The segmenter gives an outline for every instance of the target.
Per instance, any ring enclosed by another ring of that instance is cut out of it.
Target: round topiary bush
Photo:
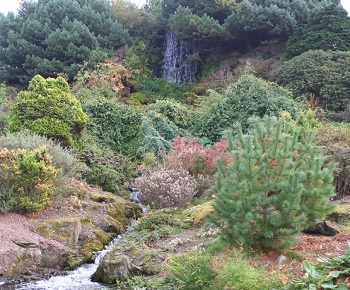
[[[27,91],[21,91],[17,96],[11,109],[9,128],[10,132],[18,132],[24,129],[27,129],[32,132],[52,138],[60,142],[63,147],[79,147],[81,134],[88,121],[88,117],[83,111],[80,103],[75,96],[70,93],[70,87],[63,77],[45,79],[41,75],[36,75],[30,82]]]

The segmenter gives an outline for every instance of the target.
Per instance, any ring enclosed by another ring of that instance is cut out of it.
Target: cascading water
[[[198,66],[196,62],[189,59],[189,56],[193,54],[194,50],[193,44],[192,46],[187,45],[184,40],[179,38],[172,31],[167,31],[165,38],[164,61],[162,68],[162,77],[168,81],[168,82],[177,83],[193,82],[196,78],[197,68]]]
[[[91,281],[90,277],[94,274],[98,266],[101,262],[106,253],[111,250],[113,246],[118,240],[122,236],[118,236],[117,238],[113,239],[105,249],[95,254],[94,263],[86,264],[79,267],[73,271],[66,271],[61,274],[57,276],[54,276],[46,280],[42,280],[26,283],[17,284],[17,283],[12,284],[12,283],[1,285],[0,283],[0,289],[5,290],[88,290],[104,290],[113,289],[106,286],[102,286],[101,284]]]
[[[10,283],[0,282],[0,289],[3,290],[101,290],[116,289],[107,286],[103,286],[99,283],[91,281],[91,277],[96,271],[104,256],[112,249],[114,245],[122,236],[118,236],[117,238],[113,239],[105,249],[96,253],[93,259],[95,263],[84,264],[73,271],[66,271],[59,275],[51,277],[52,278],[42,280],[25,283]],[[146,208],[139,200],[140,189],[136,187],[130,187],[131,193],[129,193],[130,200],[136,203],[141,207],[145,214]],[[128,230],[137,224],[137,221],[131,219],[131,226]]]

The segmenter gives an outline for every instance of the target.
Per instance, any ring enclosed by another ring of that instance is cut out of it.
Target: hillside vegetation
[[[242,289],[325,289],[321,287],[303,288],[269,276],[264,280],[263,270],[252,269],[245,254],[274,251],[280,254],[288,253],[299,233],[332,212],[331,199],[340,199],[350,194],[350,18],[338,0],[201,0],[149,0],[141,9],[127,0],[47,0],[29,1],[24,0],[17,14],[0,15],[0,213],[15,212],[25,214],[38,213],[56,202],[63,189],[67,191],[72,178],[123,197],[129,186],[134,185],[141,189],[140,200],[150,209],[149,224],[157,222],[151,212],[169,208],[179,209],[204,203],[200,225],[203,221],[218,232],[214,250],[202,251],[197,258],[191,254],[170,258],[167,264],[169,276],[161,282],[164,287],[181,287],[185,289]],[[164,39],[167,30],[171,30],[186,43],[196,48],[186,61],[199,64],[196,82],[175,84],[161,78]],[[253,276],[235,277],[229,267],[238,262]],[[243,279],[252,279],[255,283],[236,286]],[[223,269],[218,271],[214,263],[222,263]],[[241,251],[230,256],[234,248]],[[199,267],[197,273],[193,268],[195,264]]]

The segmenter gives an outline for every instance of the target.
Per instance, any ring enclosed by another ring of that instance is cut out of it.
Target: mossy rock
[[[92,275],[91,280],[95,282],[99,282],[110,285],[115,284],[116,280],[122,281],[126,281],[130,276],[133,271],[133,267],[131,261],[127,256],[122,254],[110,256],[106,255],[94,274]]]
[[[345,225],[350,223],[350,206],[348,205],[337,205],[331,214],[328,215],[327,218],[328,219],[340,225]]]
[[[138,205],[137,204],[130,201],[125,200],[118,202],[114,203],[107,206],[106,211],[110,216],[123,222],[123,223],[128,225],[130,223],[129,219],[132,218],[138,218],[142,216],[142,208]]]
[[[107,215],[102,219],[101,224],[101,226],[104,231],[110,233],[114,235],[118,235],[123,233],[126,229],[129,224],[114,218],[109,215]]]
[[[200,223],[204,222],[208,213],[212,213],[214,210],[211,204],[211,202],[207,202],[196,206],[193,208],[192,207],[192,212],[190,216],[190,218],[193,222],[192,223],[193,226],[199,225]]]
[[[85,239],[83,245],[80,247],[79,252],[84,262],[89,261],[90,261],[92,257],[94,252],[99,251],[101,251],[103,248],[103,243],[97,239],[95,238],[89,237]]]
[[[96,202],[103,203],[112,203],[116,201],[116,196],[109,192],[102,192],[104,193],[98,192],[91,192],[90,195],[90,199]]]
[[[130,218],[137,218],[142,216],[142,210],[140,206],[130,201],[124,200],[121,201],[105,205],[104,210],[105,214],[103,218],[97,222],[96,226],[102,229],[104,231],[116,235],[123,233],[130,224]]]
[[[68,218],[62,218],[44,221],[38,222],[34,228],[34,230],[43,236],[52,238],[56,240],[69,247],[73,248],[77,245],[78,239],[82,229],[81,223],[79,217],[72,217]]]
[[[148,99],[146,94],[139,92],[134,92],[136,93],[132,93],[128,99],[126,101],[127,104],[130,105],[141,106],[139,105],[147,104]]]
[[[112,238],[112,236],[102,230],[98,229],[96,229],[93,231],[97,239],[104,245],[108,244],[111,240]]]
[[[129,86],[131,91],[137,91],[139,90],[139,86],[137,80],[133,79],[129,79],[126,81],[126,85]]]
[[[144,275],[149,276],[156,274],[160,272],[164,269],[164,262],[166,258],[166,254],[160,252],[147,246],[142,242],[131,242],[129,238],[127,238],[131,236],[126,237],[121,239],[115,246],[111,252],[106,255],[111,256],[116,256],[120,254],[126,255],[132,262],[132,264],[137,268],[138,272]]]

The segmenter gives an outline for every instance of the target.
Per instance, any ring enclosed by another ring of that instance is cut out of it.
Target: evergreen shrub
[[[51,165],[51,157],[48,153],[47,148],[45,146],[32,150],[27,149],[9,150],[5,147],[0,150],[0,175],[2,179],[1,201],[2,205],[6,204],[8,210],[14,208],[21,211],[28,212],[35,212],[40,211],[50,204],[50,198],[55,189],[53,181],[59,171]],[[2,211],[7,208],[2,207]],[[15,199],[15,205],[13,203]]]
[[[135,171],[133,164],[127,157],[114,155],[112,152],[108,152],[108,150],[103,151],[99,150],[95,146],[95,148],[88,150],[81,150],[78,154],[78,158],[87,165],[87,170],[83,171],[83,176],[85,180],[88,184],[93,184],[98,186],[105,190],[116,194],[120,192],[122,188],[127,186],[129,182]]]
[[[209,96],[202,100],[199,107],[194,114],[194,125],[190,128],[195,136],[208,139],[209,142],[216,142],[222,139],[224,130],[232,129],[235,122],[241,122],[244,131],[248,126],[248,119],[252,116],[257,116],[262,117],[265,115],[274,116],[278,116],[281,111],[289,111],[293,117],[300,107],[300,104],[291,99],[292,95],[290,91],[274,83],[258,78],[251,74],[243,73],[236,82],[229,84],[223,93],[219,93],[212,90],[209,92]]]
[[[18,132],[25,129],[37,134],[44,135],[60,142],[63,147],[79,147],[81,134],[88,121],[88,117],[83,111],[80,103],[75,96],[70,93],[70,87],[63,77],[44,79],[41,75],[36,75],[30,82],[27,91],[21,91],[17,96],[11,109],[9,128],[10,132]]]
[[[233,162],[226,166],[219,160],[217,164],[218,168],[213,189],[216,195],[213,205],[214,213],[209,216],[210,220],[220,228],[220,236],[223,241],[236,246],[242,246],[247,249],[264,250],[274,249],[280,251],[288,248],[294,243],[295,237],[302,230],[316,223],[318,219],[323,218],[332,208],[329,204],[330,198],[334,196],[334,190],[332,184],[333,165],[324,166],[325,159],[321,154],[316,146],[312,145],[312,137],[309,133],[305,139],[300,141],[299,134],[296,130],[291,131],[291,125],[282,120],[277,120],[273,118],[266,118],[262,120],[254,119],[247,135],[244,135],[240,126],[237,127],[237,134],[234,139],[231,134],[227,135],[228,148]]]
[[[90,121],[87,127],[88,132],[95,137],[98,142],[111,148],[115,155],[125,155],[131,157],[136,157],[139,155],[138,150],[143,138],[141,122],[141,112],[133,107],[119,104],[111,100],[107,100],[102,98],[92,100],[84,104],[84,109],[87,113],[89,115]]]
[[[315,10],[310,16],[309,20],[306,24],[295,27],[292,34],[289,38],[285,49],[284,58],[290,60],[292,58],[310,50],[314,50],[321,49],[327,51],[327,50],[350,51],[350,18],[348,17],[348,13],[341,5],[325,1],[326,5],[320,9]]]
[[[313,50],[301,54],[288,61],[284,62],[277,72],[276,75],[278,83],[291,90],[294,98],[309,99],[310,94],[316,99],[321,107],[330,111],[344,111],[349,101],[350,89],[350,51],[333,51]]]
[[[51,162],[54,167],[60,169],[59,176],[71,176],[75,174],[75,166],[77,162],[76,154],[71,150],[64,148],[52,140],[48,139],[44,136],[39,135],[30,133],[28,130],[25,130],[14,134],[7,132],[6,134],[0,135],[0,149],[5,147],[10,150],[23,149],[33,150],[40,147],[45,146],[47,149],[48,153],[52,158]]]

